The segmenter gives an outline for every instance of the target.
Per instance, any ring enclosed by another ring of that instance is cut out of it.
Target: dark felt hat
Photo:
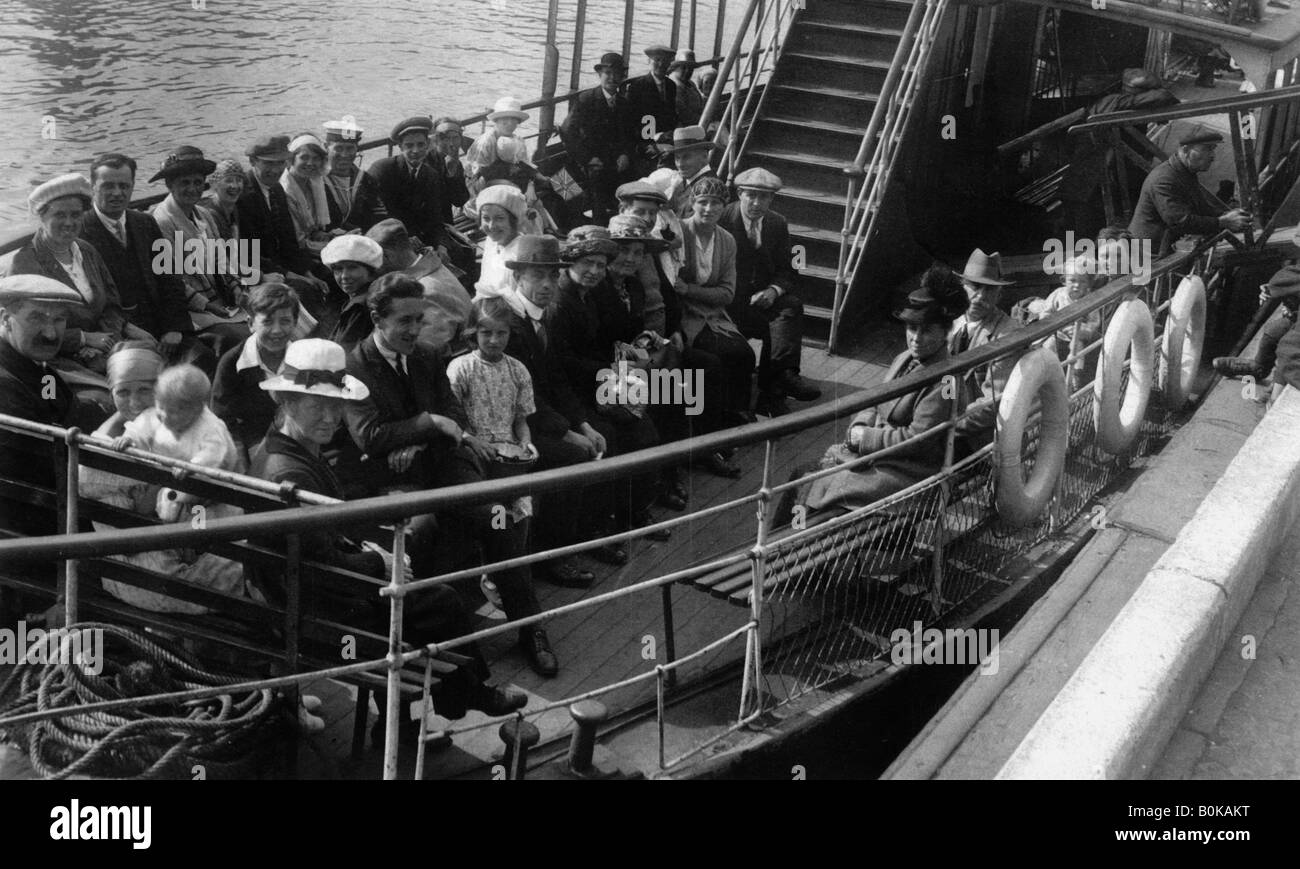
[[[410,239],[409,232],[402,221],[395,218],[388,218],[377,223],[366,232],[366,236],[386,248],[408,243]]]
[[[599,61],[594,67],[595,71],[599,72],[606,68],[615,68],[620,69],[626,72],[628,67],[626,62],[621,53],[615,52],[605,52],[601,57]]]
[[[991,286],[1006,286],[1014,283],[1002,279],[1000,253],[985,254],[982,250],[976,249],[970,256],[961,275],[963,279],[973,283]]]
[[[522,235],[517,240],[515,258],[504,262],[506,267],[515,270],[525,269],[530,267],[557,268],[565,267],[569,264],[560,257],[560,241],[552,235]]]
[[[249,158],[272,159],[282,159],[287,160],[289,156],[288,145],[290,140],[287,135],[270,135],[261,137],[246,149],[245,154]]]
[[[216,162],[205,158],[201,150],[195,146],[180,146],[167,156],[162,167],[149,181],[167,180],[184,175],[201,175],[205,178],[215,170]]]

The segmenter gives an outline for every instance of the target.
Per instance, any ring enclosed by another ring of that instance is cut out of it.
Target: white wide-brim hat
[[[346,354],[343,348],[335,342],[323,339],[302,339],[290,343],[286,351],[281,373],[261,382],[258,388],[270,392],[294,392],[353,400],[364,400],[370,393],[368,387],[358,379],[346,373]]]
[[[493,111],[488,116],[488,120],[493,121],[504,118],[513,118],[523,121],[529,118],[528,113],[522,110],[520,100],[514,97],[506,96],[497,100],[493,107]]]

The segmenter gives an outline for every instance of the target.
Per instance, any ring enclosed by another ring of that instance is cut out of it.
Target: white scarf
[[[309,198],[298,180],[287,169],[281,174],[280,185],[286,194],[291,213],[301,242],[314,231],[325,229],[329,221],[329,211],[326,196],[324,179],[318,176],[307,180],[312,192]]]

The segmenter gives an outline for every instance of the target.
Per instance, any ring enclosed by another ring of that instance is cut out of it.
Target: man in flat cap
[[[771,343],[768,370],[759,372],[760,401],[773,416],[785,412],[784,396],[807,402],[818,398],[821,392],[800,377],[803,327],[803,304],[797,293],[797,280],[787,220],[771,207],[775,194],[782,188],[782,179],[766,169],[755,167],[739,173],[734,180],[739,199],[726,206],[719,224],[736,239],[736,292],[728,311],[745,336]]]
[[[1157,256],[1164,256],[1182,235],[1212,235],[1222,229],[1239,232],[1250,226],[1253,217],[1241,208],[1227,210],[1212,202],[1195,177],[1210,168],[1215,158],[1215,147],[1223,141],[1222,135],[1209,130],[1197,130],[1183,136],[1177,152],[1150,172],[1143,183],[1140,196],[1129,229],[1133,237],[1151,240]]]
[[[435,248],[445,260],[448,256],[448,236],[442,199],[444,192],[443,175],[428,163],[431,142],[430,135],[434,126],[432,117],[416,116],[400,121],[392,130],[390,139],[401,153],[377,161],[367,170],[377,182],[382,203],[388,215],[401,221],[409,233]]]
[[[667,74],[674,55],[673,49],[667,45],[655,44],[644,49],[651,65],[647,74],[627,81],[622,87],[628,103],[630,126],[626,137],[637,144],[637,164],[634,168],[639,176],[647,175],[658,165],[658,153],[653,142],[661,136],[668,134],[678,126],[676,105],[677,97],[677,85]]]
[[[607,51],[594,67],[601,84],[579,94],[560,128],[560,134],[569,157],[570,170],[586,181],[586,191],[593,222],[604,225],[615,208],[615,191],[620,184],[630,180],[633,159],[639,142],[629,136],[633,126],[627,99],[620,89],[628,69],[621,54]]]

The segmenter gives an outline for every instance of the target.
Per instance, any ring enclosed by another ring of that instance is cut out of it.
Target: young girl
[[[487,119],[492,122],[493,127],[480,135],[472,144],[466,154],[466,172],[469,179],[474,179],[488,166],[497,161],[497,142],[500,137],[512,137],[521,123],[528,119],[529,115],[521,109],[521,102],[514,97],[506,96],[497,100]]]
[[[1034,300],[1029,303],[1028,309],[1035,319],[1045,318],[1086,297],[1095,287],[1096,262],[1090,255],[1080,255],[1066,262],[1063,273],[1063,285],[1054,291],[1044,300]],[[1095,311],[1077,322],[1077,338],[1072,351],[1078,353],[1101,336],[1101,311]],[[1060,359],[1064,360],[1071,352],[1075,323],[1057,331],[1054,337],[1055,349]],[[1088,356],[1075,360],[1071,366],[1076,375],[1076,382],[1080,383],[1095,366],[1097,355],[1095,351]]]
[[[113,447],[119,450],[134,447],[166,457],[220,470],[237,471],[242,469],[240,454],[225,424],[207,407],[212,386],[206,375],[194,365],[185,364],[166,369],[159,375],[154,390],[155,404],[125,425],[125,433],[114,440]],[[186,509],[200,500],[194,496],[164,487],[158,494],[156,512],[163,521],[189,521],[194,510]],[[218,504],[203,504],[206,518],[219,518],[240,514],[239,508]]]

